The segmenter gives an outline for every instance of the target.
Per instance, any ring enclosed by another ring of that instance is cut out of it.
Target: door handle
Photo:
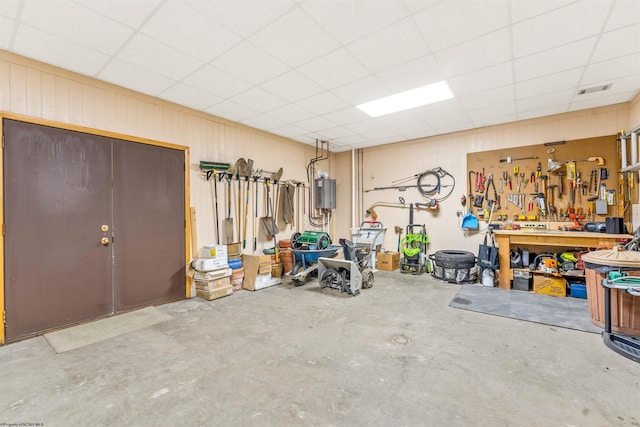
[[[107,246],[109,245],[109,238],[107,237],[103,237],[101,240],[102,245]]]

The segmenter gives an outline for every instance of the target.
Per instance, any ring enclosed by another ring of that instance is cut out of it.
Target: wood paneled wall
[[[191,205],[197,209],[198,243],[202,244],[215,243],[215,226],[213,222],[213,205],[211,185],[202,178],[198,166],[200,160],[232,163],[241,157],[254,159],[254,167],[274,172],[283,167],[283,180],[291,179],[306,182],[306,165],[315,155],[315,148],[226,120],[132,91],[4,51],[0,50],[0,110],[32,117],[176,144],[190,147],[190,159]],[[290,227],[281,227],[279,238],[289,238],[292,231]],[[332,173],[332,162],[320,162],[317,166]],[[263,239],[259,248],[273,246],[273,242]],[[250,225],[247,232],[253,238]]]
[[[636,96],[635,102],[614,105],[510,123],[370,148],[362,150],[362,170],[358,171],[359,180],[356,185],[360,190],[393,185],[392,181],[441,166],[456,178],[456,187],[450,198],[442,202],[439,211],[415,210],[414,223],[425,224],[431,239],[429,253],[444,249],[466,250],[476,253],[481,237],[480,233],[464,232],[460,227],[460,219],[456,212],[463,209],[459,200],[466,191],[466,153],[526,146],[561,140],[572,140],[617,134],[622,129],[628,129],[640,123],[635,117],[640,115],[640,102]],[[426,202],[414,187],[405,191],[389,190],[358,194],[360,209],[356,213],[359,221],[364,218],[366,208],[377,202],[397,203],[400,195],[408,202]],[[385,249],[396,250],[398,237],[394,232],[394,226],[406,227],[409,219],[409,208],[381,207],[376,209],[379,218],[387,229],[385,236]],[[350,211],[340,210],[336,227],[338,234],[348,234],[351,223]],[[340,175],[341,168],[337,175],[346,189],[351,187],[351,176],[346,174]],[[350,162],[351,153],[338,153],[336,161],[340,164]],[[632,103],[635,113],[629,114]],[[416,184],[410,181],[404,184]]]
[[[197,208],[199,244],[210,243],[215,239],[210,186],[201,179],[197,166],[199,160],[232,162],[241,157],[252,156],[256,167],[272,171],[284,167],[283,178],[306,181],[306,164],[314,155],[314,148],[116,86],[86,77],[0,50],[0,110],[134,136],[189,146],[191,159],[191,204]],[[355,175],[363,178],[356,185],[361,189],[390,185],[391,181],[439,166],[453,174],[457,181],[457,187],[450,199],[441,203],[439,211],[417,211],[416,220],[426,224],[432,241],[430,251],[455,247],[476,252],[478,240],[474,235],[466,236],[458,227],[459,197],[465,193],[466,152],[481,151],[538,144],[551,141],[577,139],[615,134],[622,129],[628,129],[640,123],[640,95],[632,102],[471,130],[360,150],[362,168]],[[330,164],[320,166],[338,180],[338,202],[334,238],[349,236],[352,224],[351,199],[351,151],[333,155]],[[364,219],[364,209],[377,201],[396,201],[400,195],[408,201],[424,201],[416,191],[410,189],[402,193],[393,190],[358,194],[357,224]],[[396,248],[397,242],[393,229],[395,225],[405,226],[408,220],[408,209],[379,208],[380,218],[388,228],[384,245],[389,249]],[[289,227],[279,237],[289,237]]]

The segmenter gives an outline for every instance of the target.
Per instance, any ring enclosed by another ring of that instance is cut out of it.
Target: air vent
[[[607,90],[611,88],[612,84],[605,84],[607,85],[596,86],[584,89],[581,89],[578,91],[578,95],[590,94],[591,93],[603,91]]]

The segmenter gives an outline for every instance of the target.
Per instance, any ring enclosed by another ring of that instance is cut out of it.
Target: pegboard
[[[637,203],[637,173],[619,174],[619,158],[616,135],[608,136],[576,140],[551,142],[535,145],[471,153],[467,153],[467,203],[479,217],[486,216],[497,194],[498,201],[493,214],[492,220],[545,221],[571,221],[568,217],[571,212],[582,215],[582,221],[601,222],[608,216],[620,216],[630,220],[629,202]],[[598,159],[589,162],[588,158],[601,158],[603,162],[600,166]],[[575,161],[575,174],[570,166]],[[558,192],[560,185],[563,192]]]

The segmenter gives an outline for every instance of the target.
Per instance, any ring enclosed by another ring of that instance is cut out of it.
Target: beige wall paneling
[[[306,182],[306,163],[314,157],[315,149],[311,147],[235,123],[158,99],[0,50],[0,104],[2,110],[38,118],[141,138],[168,142],[189,147],[191,163],[189,170],[191,197],[190,205],[198,210],[198,240],[201,245],[215,242],[215,232],[210,185],[203,180],[197,167],[200,160],[212,160],[232,163],[240,157],[253,158],[255,167],[275,172],[280,167],[284,168],[283,180],[291,179]],[[335,173],[334,163],[320,162],[316,166],[329,171],[333,178]],[[293,230],[289,227],[281,227],[282,231],[277,238],[289,238]],[[259,239],[259,249],[273,245],[269,239]],[[253,239],[252,227],[248,227],[246,240]],[[263,188],[261,186],[259,201],[261,205]],[[262,205],[258,214],[262,216]]]
[[[365,189],[376,187],[390,186],[394,180],[440,166],[455,176],[456,188],[450,198],[441,203],[438,213],[421,209],[414,212],[414,223],[425,223],[431,239],[429,252],[445,249],[461,249],[476,253],[481,239],[481,233],[464,232],[460,228],[456,211],[462,209],[459,198],[466,193],[466,153],[532,145],[561,140],[571,140],[616,134],[622,129],[629,128],[630,103],[625,103],[511,123],[364,149],[362,172],[363,182],[359,184]],[[381,207],[376,209],[379,219],[387,229],[385,236],[385,248],[391,250],[397,247],[397,236],[393,231],[394,226],[407,227],[409,214],[407,209]],[[383,201],[396,202],[401,195],[408,201],[424,201],[417,189],[408,189],[404,192],[389,190],[357,194],[362,206],[362,212],[357,212],[357,217],[362,217],[365,209],[375,202]],[[338,210],[337,234],[341,236],[349,235],[351,208],[350,202],[344,209],[341,205]],[[351,182],[350,169],[337,168],[337,175],[340,181]],[[340,153],[338,157],[340,164],[350,163],[350,153]],[[634,114],[640,115],[640,107],[636,97]],[[406,184],[416,184],[414,179]]]

